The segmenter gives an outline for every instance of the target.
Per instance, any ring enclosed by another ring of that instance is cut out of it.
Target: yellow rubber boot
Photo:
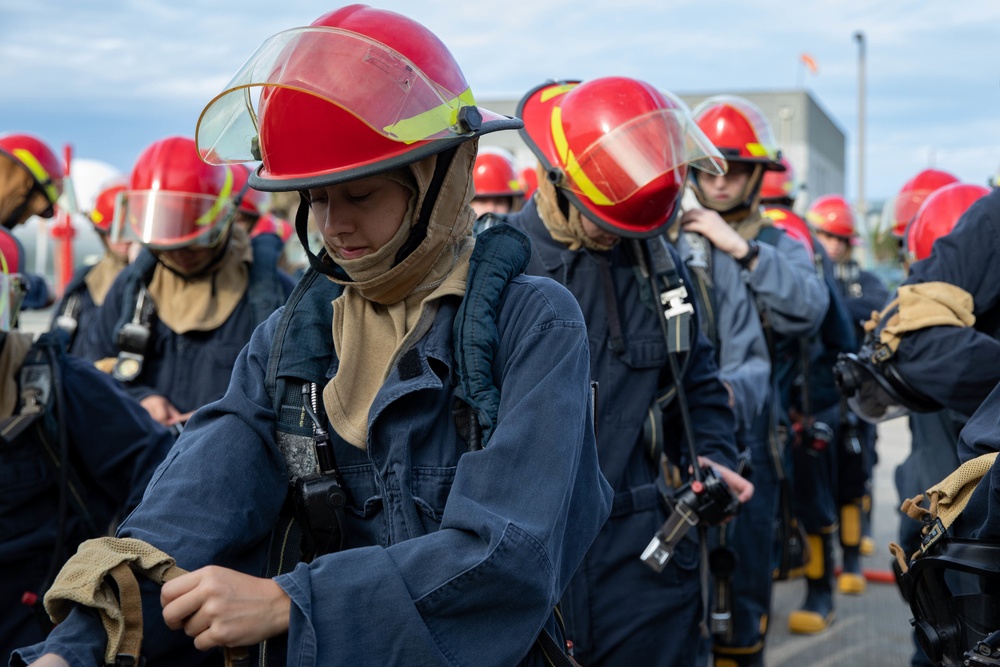
[[[763,667],[763,641],[759,644],[752,647],[737,647],[717,646],[713,647],[714,667]]]
[[[872,502],[871,495],[865,495],[862,501],[862,535],[859,547],[861,556],[871,556],[875,554],[876,550],[876,543],[874,539],[871,535],[871,524]]]
[[[841,507],[840,536],[842,551],[842,571],[838,578],[838,591],[843,594],[859,595],[865,592],[867,585],[862,570],[860,560],[860,547],[862,536],[862,503],[859,498],[858,501]]]
[[[834,611],[832,583],[832,534],[811,534],[807,537],[810,548],[810,559],[806,566],[807,595],[803,606],[790,614],[788,624],[789,631],[798,634],[815,634],[825,631],[834,620]]]

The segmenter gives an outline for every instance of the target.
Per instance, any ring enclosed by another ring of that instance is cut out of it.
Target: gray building
[[[841,194],[845,192],[845,172],[846,140],[844,132],[807,90],[803,90],[739,92],[734,93],[756,104],[769,120],[779,146],[795,170],[797,179],[804,188],[796,201],[796,209],[804,210],[812,199],[827,194]],[[515,132],[500,132],[484,136],[481,141],[483,145],[499,146],[511,150],[521,167],[535,164],[535,157]],[[517,104],[517,100],[481,100],[482,105],[496,112],[513,115]],[[693,108],[706,98],[724,91],[699,93],[680,93],[679,97]]]

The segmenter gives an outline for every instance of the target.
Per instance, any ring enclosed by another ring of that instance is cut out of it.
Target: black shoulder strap
[[[471,257],[466,293],[456,314],[453,332],[455,363],[456,398],[467,405],[475,419],[471,426],[478,424],[479,429],[470,429],[467,439],[472,449],[486,445],[495,427],[499,408],[500,392],[493,382],[494,351],[499,344],[500,336],[497,321],[501,296],[508,283],[516,276],[524,272],[528,264],[531,248],[529,239],[521,232],[506,224],[496,224],[482,231],[476,240],[476,245]]]
[[[135,261],[122,271],[121,278],[125,283],[121,298],[119,317],[115,325],[115,334],[132,318],[136,304],[139,298],[140,289],[145,287],[151,279],[157,263],[155,256],[149,250],[144,248],[139,254]]]

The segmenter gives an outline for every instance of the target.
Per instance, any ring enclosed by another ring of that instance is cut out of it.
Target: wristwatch
[[[748,246],[748,251],[743,257],[736,259],[739,265],[745,270],[749,270],[752,262],[759,255],[759,244],[754,240],[750,240],[747,242]]]

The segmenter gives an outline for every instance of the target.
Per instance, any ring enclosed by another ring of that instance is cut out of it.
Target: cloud
[[[691,0],[617,0],[613,3],[590,0],[512,0],[492,6],[441,0],[389,0],[372,4],[408,15],[430,27],[452,50],[479,99],[514,98],[546,79],[624,74],[680,93],[780,89],[806,86],[848,136],[848,188],[853,189],[853,152],[857,123],[858,45],[852,36],[860,29],[865,35],[869,191],[887,195],[909,176],[921,146],[934,146],[937,159],[961,161],[970,175],[1000,152],[1000,124],[996,123],[1000,53],[994,30],[1000,23],[1000,2],[975,0],[962,3],[915,3],[910,0],[815,0],[793,4],[783,0],[708,3]],[[286,28],[307,24],[317,16],[317,6],[308,0],[215,0],[104,0],[96,4],[68,0],[0,1],[0,74],[4,125],[31,127],[58,137],[87,131],[82,119],[113,118],[137,137],[155,137],[167,117],[183,119],[180,128],[190,127],[199,112],[268,36]],[[804,72],[798,56],[805,50],[820,64],[817,77]],[[114,141],[81,136],[80,144],[109,145]],[[128,145],[116,149],[134,155],[143,147]]]

